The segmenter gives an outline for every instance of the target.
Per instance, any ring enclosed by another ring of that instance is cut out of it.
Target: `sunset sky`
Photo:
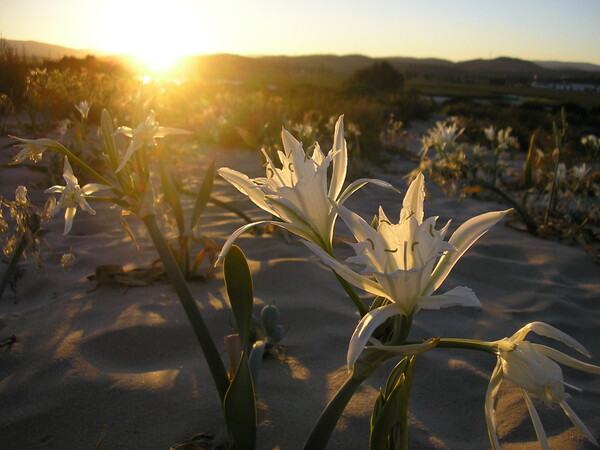
[[[480,0],[345,0],[170,0],[166,1],[88,0],[0,0],[0,33],[7,39],[40,41],[80,49],[99,49],[112,53],[128,53],[154,60],[166,60],[186,54],[226,52],[248,55],[273,54],[289,55],[326,53],[341,54],[357,53],[372,56],[396,56],[439,57],[455,61],[508,56],[531,60],[553,60],[600,63],[600,0],[506,0],[502,1]]]

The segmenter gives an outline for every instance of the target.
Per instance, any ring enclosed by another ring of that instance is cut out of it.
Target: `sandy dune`
[[[95,284],[86,278],[100,264],[119,264],[129,268],[150,266],[156,255],[139,221],[129,221],[139,237],[140,251],[136,250],[118,224],[118,212],[100,206],[95,217],[79,211],[69,238],[62,238],[62,218],[53,222],[44,253],[45,269],[38,274],[30,260],[23,263],[24,273],[14,293],[8,290],[0,301],[0,341],[15,334],[17,343],[0,351],[0,449],[92,449],[106,424],[106,449],[165,449],[200,432],[214,433],[217,443],[224,438],[223,416],[208,369],[174,291],[166,285],[125,289],[103,285],[89,293]],[[254,279],[257,305],[275,303],[281,309],[281,322],[289,328],[283,340],[286,360],[265,360],[256,391],[260,402],[258,449],[299,449],[327,401],[346,378],[345,355],[350,336],[357,322],[357,314],[330,271],[301,244],[287,242],[280,234],[247,235],[237,242],[247,256]],[[484,309],[455,308],[419,312],[411,336],[416,339],[434,336],[477,338],[495,340],[510,335],[526,323],[537,320],[554,325],[583,343],[595,355],[591,363],[600,364],[600,267],[592,263],[579,248],[539,239],[498,224],[460,260],[441,290],[464,284],[475,290]],[[418,358],[410,408],[410,449],[489,449],[483,412],[484,396],[495,361],[490,355],[439,349]],[[367,449],[369,418],[374,398],[392,366],[390,361],[364,384],[348,407],[330,443],[330,449]],[[519,392],[506,386],[499,395],[499,434],[505,449],[537,449],[533,428]],[[233,331],[220,269],[213,280],[191,283],[191,288],[221,349],[223,336]],[[595,436],[600,439],[600,377],[565,369],[565,380],[585,390],[568,401]],[[441,224],[452,217],[454,227],[476,214],[505,208],[500,204],[449,199],[429,182],[425,216],[439,215]],[[583,449],[594,448],[571,425],[560,409],[538,408],[554,449]],[[403,196],[368,186],[350,202],[353,209],[370,219],[379,204],[396,220]],[[233,214],[210,205],[203,223],[203,233],[221,243],[243,222]],[[257,175],[260,169],[257,154],[230,151],[220,153],[217,167],[225,165]],[[266,216],[221,179],[215,186],[214,196],[238,206],[255,219]],[[27,179],[30,186],[38,179],[23,168],[2,170],[0,194],[12,198],[15,186]],[[404,191],[403,166],[379,175]],[[59,264],[60,256],[71,246],[77,258],[74,267],[65,271]],[[32,200],[43,201],[45,186],[29,187]],[[350,255],[349,249],[340,244],[339,255]],[[3,164],[11,151],[0,151]],[[349,235],[340,223],[340,233]]]

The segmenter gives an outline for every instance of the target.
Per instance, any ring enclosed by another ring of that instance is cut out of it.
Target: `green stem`
[[[210,196],[208,201],[214,204],[215,205],[234,213],[235,214],[239,217],[246,221],[247,223],[251,223],[253,220],[243,212],[236,208],[223,201],[219,200],[212,196]]]
[[[69,150],[61,144],[57,142],[57,145],[52,147],[69,158],[73,162],[79,166],[85,171],[92,176],[107,186],[112,186],[112,183],[100,174],[93,169],[87,164],[75,155]]]
[[[348,402],[353,396],[364,379],[358,380],[351,375],[342,386],[323,411],[304,446],[303,450],[320,450],[325,448],[336,425]]]
[[[358,309],[361,317],[366,316],[368,309],[362,300],[358,295],[354,289],[352,285],[334,271],[333,272],[341,285],[347,294],[353,302]]]
[[[19,260],[24,250],[26,245],[27,239],[25,234],[23,234],[20,239],[18,245],[14,251],[8,264],[8,266],[0,282],[0,300],[2,297],[3,293],[11,278],[17,266]]]
[[[481,351],[497,355],[498,351],[498,344],[491,342],[476,340],[468,339],[446,338],[440,338],[439,342],[435,348],[446,348],[463,349]]]
[[[186,282],[162,234],[159,229],[154,215],[150,214],[142,218],[149,232],[170,280],[174,287],[199,342],[208,364],[222,403],[223,404],[227,390],[229,386],[229,380],[224,366],[219,353]]]
[[[531,233],[535,233],[538,227],[535,221],[532,217],[527,211],[524,205],[520,203],[514,199],[507,193],[493,184],[486,181],[485,180],[475,179],[473,184],[481,186],[497,194],[508,202],[519,214],[525,223],[528,231]]]
[[[240,210],[234,207],[227,203],[216,198],[211,195],[209,198],[208,202],[212,203],[215,205],[232,212],[244,220],[248,223],[252,223],[253,221],[252,219]],[[192,197],[196,197],[198,193],[194,193],[190,190],[185,188],[179,188],[178,190],[182,193],[188,196]]]

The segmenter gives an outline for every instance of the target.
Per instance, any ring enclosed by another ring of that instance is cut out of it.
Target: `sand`
[[[78,211],[71,235],[62,237],[62,218],[50,225],[42,272],[37,272],[31,259],[22,262],[23,273],[15,292],[7,290],[0,301],[0,341],[16,335],[16,343],[0,348],[0,449],[92,449],[106,426],[105,449],[166,449],[201,432],[214,434],[217,444],[226,437],[222,411],[207,366],[172,287],[165,285],[129,288],[102,285],[90,293],[96,282],[86,279],[99,265],[116,264],[129,268],[150,266],[157,256],[140,221],[129,219],[141,247],[137,251],[120,226],[118,212],[99,205],[96,217]],[[276,303],[287,331],[283,341],[285,359],[265,359],[256,389],[259,402],[258,449],[299,449],[325,405],[347,376],[345,358],[348,342],[359,317],[330,272],[305,246],[276,234],[244,235],[237,242],[248,258],[255,284],[256,312],[265,304]],[[499,224],[480,240],[458,263],[440,291],[464,284],[474,289],[483,305],[482,310],[458,307],[437,311],[422,311],[416,316],[411,336],[415,339],[437,336],[494,340],[509,336],[526,323],[537,320],[552,324],[582,342],[595,357],[589,362],[600,364],[600,267],[589,260],[582,249],[544,240]],[[489,449],[483,410],[484,397],[495,360],[491,355],[439,349],[418,357],[410,406],[410,449]],[[367,449],[371,404],[394,362],[389,362],[367,381],[351,401],[331,439],[329,449]],[[500,393],[498,408],[499,435],[505,449],[538,448],[527,410],[518,391],[506,383]],[[190,287],[220,349],[224,352],[222,337],[234,331],[220,268],[213,280],[192,282]],[[565,380],[583,389],[568,401],[596,437],[600,439],[600,377],[565,368]],[[439,215],[441,224],[452,217],[454,227],[477,214],[506,207],[492,202],[461,201],[445,196],[429,181],[425,216]],[[593,449],[561,411],[540,404],[538,408],[554,449]],[[376,187],[366,187],[348,204],[365,218],[371,218],[381,203],[390,217],[397,218],[403,197]],[[202,224],[203,233],[221,244],[243,222],[231,212],[210,205]],[[32,200],[44,201],[43,186],[31,187],[42,178],[22,168],[2,170],[0,194],[13,199],[15,185],[27,181]],[[261,172],[257,153],[221,150],[216,167],[228,166],[256,175]],[[217,180],[213,195],[241,208],[255,220],[267,216],[222,180]],[[405,192],[405,173],[411,163],[399,161],[376,173]],[[75,265],[67,270],[60,267],[60,256],[71,248],[76,255]],[[343,256],[351,253],[342,243],[335,249]],[[3,165],[13,150],[0,151]],[[208,151],[199,159],[210,160],[214,152]],[[349,235],[340,224],[340,234]]]

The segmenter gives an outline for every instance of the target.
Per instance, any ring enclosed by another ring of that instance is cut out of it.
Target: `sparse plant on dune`
[[[580,242],[591,249],[591,258],[596,258],[593,248],[597,245],[600,239],[593,229],[600,221],[596,199],[600,188],[597,177],[591,176],[591,168],[584,163],[567,167],[561,156],[565,150],[568,124],[563,110],[560,127],[554,124],[553,132],[555,145],[550,152],[536,148],[535,135],[531,137],[527,156],[520,169],[507,156],[507,151],[517,143],[509,128],[496,130],[492,125],[482,130],[491,147],[487,148],[465,142],[457,143],[456,139],[460,134],[458,126],[438,123],[423,140],[423,148],[419,170],[428,174],[448,193],[464,197],[468,195],[493,197],[509,204],[515,209],[528,231],[541,236],[555,236]],[[431,156],[431,148],[436,149],[435,153]]]

